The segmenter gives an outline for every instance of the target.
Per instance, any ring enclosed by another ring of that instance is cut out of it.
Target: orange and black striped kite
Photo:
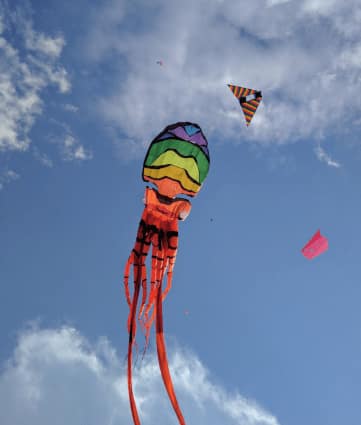
[[[239,102],[244,114],[247,127],[250,123],[262,99],[262,92],[256,90],[228,84],[228,86],[234,95],[239,101]]]

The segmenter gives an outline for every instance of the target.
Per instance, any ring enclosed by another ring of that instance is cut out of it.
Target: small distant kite
[[[158,60],[156,63],[161,66],[163,66],[163,61],[162,60]]]
[[[228,86],[236,98],[238,99],[246,120],[246,124],[248,127],[262,99],[262,92],[256,90],[228,84]]]
[[[328,239],[325,237],[321,235],[320,230],[318,230],[313,236],[308,243],[304,246],[302,250],[302,254],[308,259],[312,259],[316,257],[324,252],[328,249]]]

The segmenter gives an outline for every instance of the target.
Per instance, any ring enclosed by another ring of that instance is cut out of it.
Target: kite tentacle
[[[141,281],[142,291],[142,296],[141,303],[138,314],[138,321],[141,321],[141,317],[143,313],[144,307],[146,302],[147,292],[147,283],[146,268],[145,264],[143,264],[142,269]]]
[[[129,307],[131,307],[131,301],[129,287],[129,278],[130,268],[134,261],[134,256],[133,251],[132,251],[127,261],[124,272],[124,279],[123,277],[124,285],[126,300],[127,302]]]
[[[156,306],[156,340],[158,359],[159,365],[161,372],[162,378],[170,400],[174,410],[176,414],[180,425],[185,425],[185,421],[176,397],[172,381],[170,374],[166,352],[163,329],[162,299],[162,290],[161,285],[158,289],[157,295]]]
[[[138,414],[133,391],[132,384],[132,351],[136,333],[136,312],[139,294],[140,289],[142,260],[138,261],[137,264],[137,271],[135,277],[133,297],[130,310],[128,323],[129,329],[128,356],[128,391],[130,403],[131,410],[133,419],[135,425],[140,425],[139,415]],[[140,255],[142,259],[141,253]]]
[[[156,297],[161,283],[163,279],[165,263],[165,255],[163,238],[163,234],[159,232],[156,239],[153,240],[152,263],[152,275],[151,290],[149,296],[148,302],[145,310],[144,317],[144,326],[146,330],[146,348],[149,342],[150,330],[155,317],[155,309]],[[149,318],[150,312],[151,314]]]
[[[129,286],[128,282],[131,263],[133,266],[134,289],[132,299],[130,303],[130,310],[128,318],[128,329],[129,333],[128,352],[128,392],[133,420],[135,425],[140,425],[140,422],[132,386],[132,357],[133,345],[135,344],[137,307],[141,285],[142,285],[143,291],[142,304],[146,295],[146,291],[144,295],[144,279],[145,281],[145,292],[146,290],[146,269],[145,260],[149,249],[150,243],[149,228],[142,216],[138,229],[136,242],[125,268],[125,278],[124,278],[127,300],[130,300]]]
[[[150,330],[156,316],[156,301],[158,292],[166,271],[167,269],[167,284],[162,296],[162,303],[171,288],[174,264],[175,262],[178,243],[178,230],[167,230],[167,231],[160,233],[156,244],[156,240],[154,240],[154,251],[152,257],[152,267],[153,279],[151,292],[145,312],[144,326],[146,330],[146,340],[145,351],[149,341]],[[171,226],[171,228],[178,229],[176,224]],[[167,227],[168,224],[163,223],[161,227]]]
[[[141,316],[142,316],[146,301],[147,295],[147,280],[146,265],[145,263],[148,253],[151,242],[152,233],[151,232],[147,232],[145,236],[144,246],[143,250],[142,259],[141,280],[142,290],[142,297],[138,315],[138,320],[141,321]]]
[[[178,230],[168,230],[166,235],[167,239],[167,282],[166,287],[162,295],[162,301],[164,301],[167,295],[171,288],[172,284],[173,271],[175,263],[177,253],[178,245]],[[178,227],[172,226],[176,229]]]
[[[175,257],[168,257],[167,276],[167,283],[165,288],[162,294],[162,301],[164,301],[170,290],[172,286],[172,284],[173,270],[175,261]]]

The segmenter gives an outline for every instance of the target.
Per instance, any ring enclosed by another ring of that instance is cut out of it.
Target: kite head
[[[160,194],[172,198],[180,194],[188,195],[192,197],[196,195],[200,189],[208,173],[210,161],[208,147],[208,143],[200,127],[196,124],[188,122],[179,122],[168,126],[152,141],[144,160],[142,176],[144,181],[150,182],[156,185]]]

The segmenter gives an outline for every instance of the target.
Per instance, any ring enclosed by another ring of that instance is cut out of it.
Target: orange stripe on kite
[[[253,112],[255,112],[257,108],[258,105],[255,106],[248,102],[243,104],[242,103],[242,107]]]
[[[229,83],[228,86],[234,95],[239,101],[241,107],[244,114],[247,126],[249,125],[262,99],[262,95],[259,90],[251,89],[239,86],[235,86]],[[255,95],[255,98],[247,100],[246,98],[251,95]]]
[[[252,110],[247,109],[245,105],[242,105],[242,107],[244,114],[248,116],[253,117],[254,113],[254,111]]]

